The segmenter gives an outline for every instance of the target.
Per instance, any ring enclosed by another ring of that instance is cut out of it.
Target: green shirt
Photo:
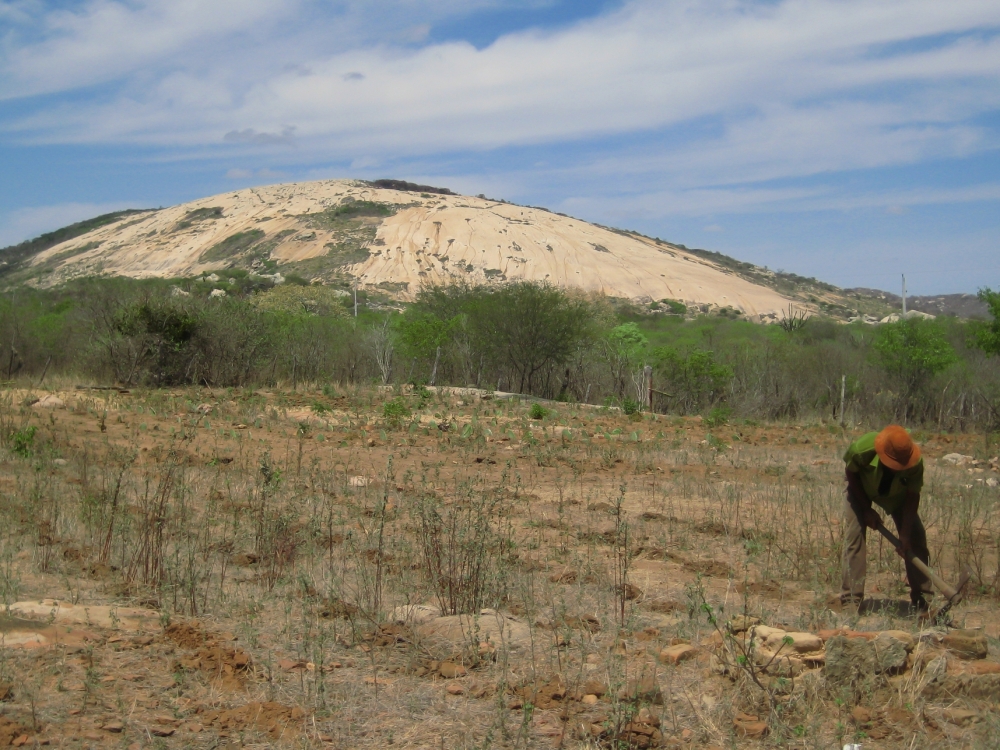
[[[922,489],[924,466],[922,457],[915,466],[907,470],[895,472],[887,493],[883,495],[879,495],[879,487],[883,477],[884,471],[874,447],[876,432],[871,432],[862,436],[849,446],[844,456],[847,471],[858,474],[863,488],[869,499],[891,514],[901,507],[908,493],[919,493]]]

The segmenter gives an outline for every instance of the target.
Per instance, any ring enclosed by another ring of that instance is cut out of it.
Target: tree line
[[[611,404],[638,410],[646,392],[643,368],[652,368],[654,411],[703,415],[713,420],[827,418],[876,423],[889,420],[948,429],[998,429],[1000,419],[1000,292],[980,291],[991,312],[991,321],[908,319],[878,326],[811,318],[797,326],[758,325],[726,315],[684,315],[675,303],[653,314],[628,303],[527,281],[480,287],[460,285],[424,288],[404,310],[362,303],[355,318],[349,294],[302,283],[274,287],[247,275],[221,282],[112,279],[83,279],[49,290],[21,287],[0,296],[0,378],[36,383],[58,373],[103,384],[156,387],[192,384],[233,387],[363,382],[474,386],[560,400]]]

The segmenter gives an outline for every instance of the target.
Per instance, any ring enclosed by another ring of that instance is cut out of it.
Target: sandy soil
[[[881,544],[871,544],[868,593],[874,606],[853,614],[828,604],[838,585],[841,487],[839,455],[853,434],[826,423],[708,425],[702,420],[556,405],[544,419],[528,419],[528,404],[480,399],[474,392],[403,396],[413,414],[400,422],[382,417],[382,406],[395,392],[349,389],[259,392],[188,390],[125,393],[66,390],[44,394],[23,389],[4,392],[0,421],[18,429],[35,428],[32,454],[0,454],[0,592],[12,608],[0,630],[0,744],[76,747],[612,747],[616,735],[632,747],[753,747],[826,748],[855,739],[867,748],[988,747],[998,724],[997,602],[998,474],[979,435],[918,434],[930,472],[924,508],[934,567],[948,579],[973,561],[977,581],[951,622],[989,649],[986,658],[959,657],[935,644],[917,647],[904,674],[870,675],[852,691],[824,691],[822,663],[805,661],[795,679],[764,677],[777,696],[770,710],[761,690],[720,662],[724,638],[705,616],[707,605],[723,625],[750,615],[771,626],[825,640],[895,629],[912,639],[938,637],[899,606],[906,598],[899,559]],[[509,531],[516,545],[487,566],[510,576],[504,609],[464,620],[433,617],[441,601],[429,584],[421,544],[421,509],[456,514],[484,499],[497,503],[492,523]],[[156,587],[141,585],[144,567],[162,529],[162,574]],[[615,594],[617,564],[629,561],[623,601]],[[940,686],[967,685],[982,674],[977,691],[949,692]],[[942,670],[938,684],[927,682],[932,656]],[[614,521],[619,497],[629,541]],[[102,522],[117,497],[123,514]],[[955,453],[970,457],[957,465],[943,458]]]

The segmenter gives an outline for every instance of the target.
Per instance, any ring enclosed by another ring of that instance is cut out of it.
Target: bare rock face
[[[322,282],[333,281],[344,271],[357,278],[361,288],[378,289],[409,300],[423,283],[446,284],[460,280],[480,284],[519,280],[542,282],[646,302],[671,298],[690,305],[736,308],[752,319],[775,321],[791,301],[767,286],[742,278],[704,255],[665,242],[606,228],[544,210],[459,195],[421,194],[346,179],[255,187],[142,214],[127,222],[116,222],[59,244],[30,259],[32,267],[46,269],[46,285],[100,272],[133,278],[202,276],[217,283],[221,268],[237,267],[260,274],[262,259],[276,262],[283,273],[302,271]],[[269,274],[279,284],[282,274]]]

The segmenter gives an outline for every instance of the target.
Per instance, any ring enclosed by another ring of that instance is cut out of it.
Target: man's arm
[[[863,488],[859,474],[848,469],[845,472],[848,488],[848,498],[860,521],[870,528],[876,529],[881,522],[881,517],[872,507],[872,502]]]

